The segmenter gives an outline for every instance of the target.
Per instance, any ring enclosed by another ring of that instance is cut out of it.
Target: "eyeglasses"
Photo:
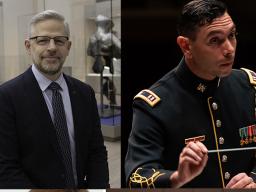
[[[57,36],[53,37],[43,36],[37,36],[29,38],[31,40],[35,40],[38,45],[43,45],[41,46],[47,45],[49,44],[51,39],[55,40],[54,41],[55,45],[60,46],[64,46],[65,44],[69,39],[67,36]]]

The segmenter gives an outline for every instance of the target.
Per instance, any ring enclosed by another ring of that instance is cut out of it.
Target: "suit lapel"
[[[49,139],[53,147],[57,152],[60,156],[60,152],[58,146],[57,139],[54,126],[47,106],[43,96],[42,92],[36,79],[35,78],[33,73],[31,67],[24,73],[24,93],[27,99],[27,106],[30,108],[28,109],[31,113],[32,114],[36,114],[33,116],[37,119],[32,119],[35,124],[35,126],[39,126],[44,129],[45,129]]]
[[[76,166],[78,178],[81,178],[78,181],[84,178],[84,174],[80,171],[84,170],[85,161],[84,156],[88,151],[84,149],[86,149],[86,140],[89,139],[85,136],[89,135],[86,132],[87,130],[85,126],[86,118],[88,118],[88,116],[83,112],[85,107],[85,102],[86,104],[85,98],[81,98],[79,91],[76,84],[74,82],[71,78],[65,75],[64,76],[65,80],[66,80],[69,91],[70,98],[72,109],[74,128],[75,137],[76,151]]]
[[[66,81],[68,87],[70,98],[71,105],[72,109],[73,119],[75,132],[75,136],[77,137],[81,134],[79,134],[84,125],[83,123],[85,118],[83,112],[82,114],[80,109],[83,102],[80,96],[76,86],[75,85],[72,80],[72,79],[65,75],[64,76],[64,77]]]
[[[82,138],[84,133],[81,133],[85,130],[84,127],[84,114],[83,112],[82,114],[80,109],[82,104],[83,103],[76,86],[75,85],[72,80],[72,79],[65,75],[64,76],[68,87],[70,98],[71,105],[72,109],[73,119],[76,142],[76,146],[78,146],[79,137],[82,136]]]

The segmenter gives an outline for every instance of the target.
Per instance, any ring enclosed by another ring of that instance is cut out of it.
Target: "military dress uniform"
[[[231,148],[244,148],[256,146],[255,105],[255,96],[256,74],[252,71],[246,69],[238,70],[233,69],[231,75],[209,81],[201,79],[193,74],[186,65],[183,58],[178,66],[167,74],[147,90],[142,90],[139,94],[135,96],[133,106],[134,111],[132,129],[129,139],[125,164],[125,168],[127,183],[130,187],[144,187],[148,188],[161,187],[171,187],[170,176],[177,169],[179,160],[179,156],[182,150],[189,141],[200,141],[206,146],[208,150],[217,150]],[[256,182],[256,171],[255,150],[243,150],[239,151],[208,153],[208,161],[202,173],[182,187],[225,187],[231,178],[239,173],[244,172],[251,176]]]

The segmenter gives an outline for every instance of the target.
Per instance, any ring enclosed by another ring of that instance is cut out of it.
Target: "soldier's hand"
[[[207,162],[208,158],[208,151],[204,144],[200,142],[191,142],[186,145],[180,155],[179,160],[178,170],[173,173],[170,178],[172,185],[172,187],[180,187],[190,181],[197,176],[202,172]]]
[[[236,175],[235,175],[229,182],[226,187],[227,188],[256,188],[256,185],[251,177],[250,177],[245,173],[240,173]]]

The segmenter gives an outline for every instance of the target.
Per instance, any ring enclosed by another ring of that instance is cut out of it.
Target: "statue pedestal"
[[[121,111],[120,113],[120,110],[116,109],[106,108],[103,107],[103,109],[99,109],[99,116],[103,118],[111,118],[115,116],[120,115]]]
[[[92,85],[92,87],[96,93],[100,93],[100,74],[94,73],[89,73],[88,75],[87,73],[86,79],[86,83],[90,85],[91,87]],[[116,88],[116,93],[117,95],[121,95],[121,75],[119,74],[113,74],[113,81]],[[108,77],[112,78],[112,74],[104,74],[103,72],[103,77]]]
[[[114,116],[113,117],[111,113],[110,115],[112,116],[106,117],[101,117],[101,127],[103,136],[105,140],[110,141],[115,141],[120,139],[121,137],[121,119],[120,110],[115,109],[116,112],[120,114]],[[107,115],[108,112],[104,113]],[[113,113],[113,111],[111,112]]]

